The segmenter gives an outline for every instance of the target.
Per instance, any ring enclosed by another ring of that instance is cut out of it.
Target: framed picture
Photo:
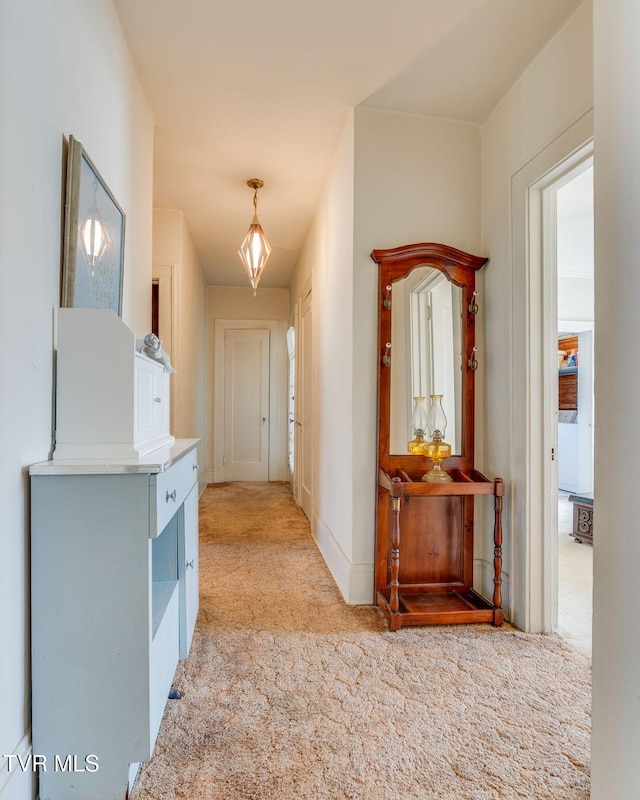
[[[66,307],[111,309],[121,317],[124,256],[125,215],[79,141],[70,135],[69,139],[66,184],[66,197],[64,221],[64,243],[61,306]]]

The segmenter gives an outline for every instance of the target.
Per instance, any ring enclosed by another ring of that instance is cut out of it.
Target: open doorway
[[[512,503],[509,522],[513,531],[509,569],[509,602],[512,620],[516,626],[528,632],[549,632],[557,630],[558,550],[557,416],[558,408],[558,330],[555,203],[558,191],[593,155],[593,114],[589,110],[512,176],[513,264],[510,369],[512,379],[510,436],[513,443],[514,484],[513,493],[521,501]]]
[[[593,563],[592,539],[593,499],[593,431],[594,414],[593,391],[594,297],[594,255],[593,166],[591,158],[562,179],[555,191],[556,246],[558,335],[558,382],[557,481],[558,485],[557,602],[556,631],[571,644],[586,653],[591,654]]]

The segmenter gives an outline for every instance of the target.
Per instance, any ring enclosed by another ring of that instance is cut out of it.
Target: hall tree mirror
[[[387,617],[392,630],[408,625],[486,622],[501,625],[502,513],[503,480],[490,480],[474,468],[474,377],[480,358],[475,344],[475,320],[479,307],[474,275],[488,260],[441,244],[414,244],[387,250],[374,250],[370,256],[379,266],[378,481],[375,569],[375,601]],[[494,496],[494,552],[492,600],[487,599],[473,588],[474,544],[474,498],[477,494]]]
[[[423,266],[415,268],[406,276],[388,285],[392,310],[391,339],[393,346],[393,356],[390,369],[391,384],[390,407],[390,452],[395,455],[406,454],[408,440],[413,439],[412,420],[416,398],[428,399],[433,395],[442,395],[442,403],[447,422],[446,437],[454,454],[462,454],[462,311],[463,289],[449,280],[444,272],[434,267]]]

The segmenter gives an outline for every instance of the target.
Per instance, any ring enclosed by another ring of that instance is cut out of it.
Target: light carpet
[[[589,792],[590,714],[590,659],[555,636],[526,635],[513,628],[476,625],[410,628],[391,633],[376,608],[346,606],[312,539],[306,519],[294,502],[286,484],[237,483],[210,485],[200,503],[200,554],[201,608],[189,659],[179,666],[173,686],[184,692],[183,700],[168,702],[152,761],[142,767],[131,800],[299,800],[516,800],[587,800]]]

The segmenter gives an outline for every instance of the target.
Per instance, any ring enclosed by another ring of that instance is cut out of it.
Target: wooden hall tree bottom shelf
[[[392,611],[389,602],[388,592],[377,592],[377,603],[389,621],[390,630],[395,630],[405,626],[472,623],[492,623],[497,626],[501,625],[504,619],[502,609],[494,606],[473,590],[469,590],[463,593],[454,591],[442,593],[399,594],[399,608],[397,612]]]

